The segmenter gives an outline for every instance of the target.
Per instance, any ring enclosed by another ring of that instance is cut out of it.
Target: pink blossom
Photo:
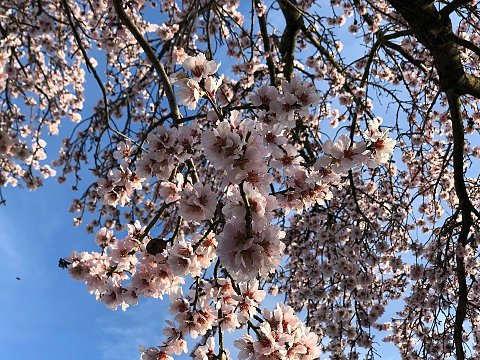
[[[198,81],[203,78],[205,79],[216,72],[221,64],[216,64],[215,61],[208,61],[203,53],[200,53],[194,57],[187,57],[184,61],[182,65],[187,71],[191,71],[192,75],[193,75],[193,79]]]
[[[220,79],[215,79],[212,77],[208,77],[205,81],[205,90],[207,93],[211,98],[214,98],[216,93],[218,89],[221,85],[223,80],[223,77],[218,78]]]
[[[253,104],[257,106],[264,105],[270,106],[270,105],[272,101],[277,99],[279,94],[278,95],[278,91],[275,87],[271,86],[266,86],[264,85],[258,89],[256,93],[251,95],[250,99]]]
[[[215,341],[214,337],[210,337],[206,340],[205,345],[203,345],[199,346],[195,351],[194,353],[195,357],[193,358],[196,360],[208,360],[212,359],[216,356],[215,351]]]
[[[185,219],[193,221],[200,221],[210,219],[213,217],[216,207],[216,194],[206,186],[199,183],[194,184],[196,185],[186,184],[183,191],[180,192],[181,199],[179,203],[179,212]]]
[[[394,149],[396,141],[390,138],[387,130],[383,131],[380,130],[381,119],[375,119],[370,122],[368,130],[364,134],[365,140],[371,144],[370,147],[372,152],[372,156],[375,163],[380,165],[386,163],[390,159],[393,154]]]
[[[192,110],[197,107],[197,103],[200,99],[202,95],[201,94],[201,90],[199,85],[196,80],[185,78],[175,80],[175,84],[179,86],[179,90],[177,93],[181,104],[185,105],[188,109]]]
[[[249,280],[253,278],[259,273],[263,276],[273,270],[279,265],[285,246],[280,240],[285,234],[273,225],[267,225],[263,228],[253,228],[252,237],[248,236],[243,219],[236,219],[226,224],[222,233],[218,239],[218,245],[217,252],[222,264],[239,279]]]
[[[359,166],[367,160],[366,151],[366,143],[362,141],[353,143],[347,135],[341,135],[338,141],[334,142],[328,140],[323,144],[322,149],[326,156],[319,159],[315,165],[316,168],[323,167],[328,163],[332,166],[332,170],[338,173],[346,173],[355,166]]]
[[[142,353],[141,358],[141,360],[174,360],[174,358],[163,351],[157,348],[152,347],[150,348],[145,348],[141,345],[139,349]]]
[[[241,351],[237,357],[241,360],[247,359],[251,359],[254,354],[255,351],[253,345],[253,337],[247,334],[243,334],[241,339],[235,340],[234,342],[234,346]]]
[[[97,233],[95,237],[95,240],[98,245],[103,248],[109,245],[115,241],[114,235],[113,231],[103,227]]]
[[[286,124],[287,128],[293,128],[294,126],[295,115],[295,111],[297,107],[297,98],[293,94],[287,93],[281,97],[271,103],[271,110],[275,113],[278,120]]]
[[[166,181],[161,182],[160,185],[159,193],[164,199],[165,203],[169,204],[175,202],[180,199],[180,197],[179,193],[183,184],[183,177],[181,174],[177,174],[181,177],[180,179],[177,175],[177,179],[179,179],[179,183],[178,185],[174,183]]]

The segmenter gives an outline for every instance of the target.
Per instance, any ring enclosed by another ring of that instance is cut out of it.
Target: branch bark
[[[473,0],[453,0],[440,10],[440,13],[445,16],[447,16],[458,9],[458,8],[467,4]]]
[[[176,101],[174,93],[171,84],[163,66],[157,57],[153,49],[134,24],[130,19],[124,10],[122,0],[112,0],[118,17],[122,24],[130,31],[144,51],[147,57],[154,67],[159,76],[167,98],[175,125],[181,117]]]
[[[266,14],[261,15],[263,16],[258,16],[260,30],[263,42],[264,50],[266,52],[267,58],[266,58],[268,69],[269,69],[270,83],[271,86],[276,86],[276,71],[272,55],[272,48],[269,37],[267,26]],[[259,5],[259,0],[256,0],[254,4]]]
[[[463,153],[464,149],[464,133],[461,104],[459,96],[451,91],[446,93],[451,116],[453,135],[454,139],[453,154],[454,178],[454,186],[459,202],[458,206],[462,215],[461,228],[457,243],[464,247],[466,246],[469,232],[473,223],[471,211],[473,206],[470,202],[464,179],[464,174],[463,163],[464,157]],[[465,351],[463,347],[463,325],[466,317],[468,297],[468,289],[466,277],[465,263],[462,255],[457,252],[456,259],[456,268],[455,270],[458,283],[458,291],[457,295],[458,301],[455,313],[454,328],[454,332],[453,336],[454,340],[455,350],[457,360],[465,360]]]
[[[163,87],[168,101],[173,120],[173,125],[177,127],[181,125],[180,121],[182,117],[180,113],[172,86],[163,66],[155,54],[154,50],[140,32],[130,19],[123,8],[122,0],[113,0],[114,7],[119,19],[122,23],[130,31],[144,51],[158,74]],[[192,182],[195,183],[199,181],[199,177],[194,163],[192,159],[189,159],[185,162],[191,171]]]
[[[278,2],[285,18],[286,24],[280,43],[280,51],[284,65],[284,76],[288,81],[292,78],[294,57],[297,35],[304,24],[302,15],[297,6],[296,0],[279,0]]]
[[[468,94],[476,97],[480,97],[480,79],[475,76],[470,74],[466,74],[461,58],[456,37],[452,30],[452,23],[447,13],[438,11],[434,5],[434,1],[426,1],[388,0],[394,9],[401,14],[413,31],[415,36],[431,53],[439,76],[441,90],[445,92],[452,91],[459,95],[464,95]]]

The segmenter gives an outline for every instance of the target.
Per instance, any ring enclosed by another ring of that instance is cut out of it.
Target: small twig
[[[246,234],[247,238],[249,238],[253,237],[253,221],[249,200],[245,192],[243,187],[244,181],[243,181],[239,184],[240,194],[241,194],[244,205],[246,211],[245,216],[246,230]]]
[[[110,117],[109,113],[108,104],[107,93],[102,81],[97,72],[95,68],[91,62],[82,43],[81,39],[75,25],[73,21],[73,17],[69,6],[66,0],[61,0],[66,13],[68,21],[74,37],[86,64],[87,68],[93,75],[102,93],[105,114],[106,126],[110,129],[109,122]],[[119,132],[113,129],[115,132]]]
[[[265,14],[261,15],[263,16],[258,16],[260,30],[263,42],[265,52],[267,56],[266,61],[267,59],[267,65],[269,70],[270,82],[270,86],[276,86],[276,71],[272,55],[272,46],[271,46],[268,32],[267,27],[267,23]],[[261,5],[259,0],[255,0],[255,6]]]
[[[161,207],[155,216],[146,227],[142,234],[141,234],[138,239],[140,243],[147,235],[148,235],[150,231],[160,218],[168,207],[172,204],[173,204],[173,202],[171,203],[163,203]]]

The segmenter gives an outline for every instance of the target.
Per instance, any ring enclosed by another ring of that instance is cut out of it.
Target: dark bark
[[[454,185],[457,196],[459,200],[459,206],[462,216],[461,229],[457,241],[464,248],[467,244],[468,235],[473,224],[471,211],[472,207],[468,195],[464,179],[463,167],[464,133],[460,97],[449,90],[447,97],[451,116],[454,141],[453,152],[454,180]],[[456,268],[455,270],[459,288],[457,293],[458,301],[455,314],[454,329],[454,339],[455,351],[457,359],[461,360],[465,359],[465,353],[463,347],[463,324],[466,318],[468,297],[468,290],[466,278],[465,264],[463,257],[457,254],[456,257]]]
[[[467,75],[461,60],[459,46],[456,40],[456,36],[452,30],[452,22],[448,15],[443,15],[435,6],[433,1],[427,1],[389,0],[390,4],[400,13],[407,23],[408,27],[412,29],[415,36],[431,53],[438,73],[441,90],[445,92],[452,91],[459,95],[469,94],[475,96],[480,95],[480,80],[476,77],[472,75]]]
[[[287,80],[290,80],[293,72],[293,62],[297,36],[304,23],[303,21],[303,17],[297,6],[296,0],[279,0],[278,2],[285,18],[286,25],[280,43],[280,51],[284,65],[284,75]]]
[[[260,29],[263,42],[264,50],[267,55],[266,61],[267,59],[267,65],[269,70],[270,82],[270,86],[276,86],[276,71],[272,56],[272,48],[269,37],[267,26],[266,14],[261,15],[263,16],[258,16],[259,24]],[[259,4],[258,0],[256,0],[256,4]]]

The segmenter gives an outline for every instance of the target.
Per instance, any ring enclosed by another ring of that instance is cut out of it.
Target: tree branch
[[[267,58],[266,58],[269,71],[270,81],[270,86],[276,86],[276,71],[272,55],[272,48],[270,42],[267,26],[266,16],[264,13],[262,16],[258,16],[260,30],[263,42],[264,48],[265,53],[266,51]],[[259,6],[259,0],[255,0],[255,4]]]
[[[447,96],[451,117],[454,142],[453,151],[454,185],[456,193],[459,203],[458,207],[462,214],[461,228],[457,243],[464,247],[466,246],[469,232],[473,223],[472,219],[471,210],[473,207],[468,196],[464,178],[464,132],[460,96],[449,90]],[[465,360],[465,352],[463,348],[463,324],[465,320],[467,308],[468,292],[464,260],[462,256],[457,253],[456,258],[456,274],[459,288],[458,291],[458,302],[455,315],[454,328],[454,341],[457,360]]]
[[[480,47],[469,41],[464,39],[453,33],[451,35],[453,41],[457,44],[465,48],[470,50],[480,57]]]
[[[462,91],[463,89],[462,95],[463,95],[467,94],[475,97],[480,99],[480,78],[476,76],[470,74],[466,74],[466,80],[463,86]]]
[[[122,0],[113,0],[115,9],[120,20],[130,31],[144,51],[160,77],[169,105],[172,115],[174,126],[178,126],[181,116],[170,81],[161,62],[158,59],[153,49],[137,28],[129,18],[123,8]],[[189,168],[192,172],[192,178],[194,182],[199,181],[199,177],[192,159],[188,159],[186,162]]]
[[[455,11],[460,7],[467,4],[473,0],[453,0],[453,1],[449,3],[439,11],[442,16],[447,16],[451,14],[451,13]]]
[[[474,96],[480,96],[480,79],[472,75],[466,74],[460,55],[458,37],[452,32],[452,22],[447,15],[464,2],[455,0],[440,12],[435,7],[433,1],[423,2],[413,2],[405,0],[389,0],[392,5],[404,18],[414,31],[417,38],[431,53],[437,70],[442,91],[446,92],[451,118],[453,137],[453,155],[454,187],[459,202],[457,210],[461,212],[462,216],[461,227],[457,242],[457,247],[466,247],[469,233],[473,224],[472,212],[478,213],[474,208],[469,198],[464,177],[464,149],[465,145],[463,120],[460,96],[464,94],[470,94]],[[457,304],[454,322],[454,336],[455,355],[458,360],[465,360],[465,350],[463,346],[463,325],[467,314],[468,292],[464,259],[457,251],[455,272],[458,283]]]
[[[181,117],[176,101],[174,93],[171,84],[163,66],[155,54],[153,49],[124,11],[122,0],[113,0],[114,7],[120,21],[130,31],[146,54],[148,59],[152,64],[160,77],[172,114],[175,125]]]
[[[301,28],[304,24],[303,21],[303,17],[297,6],[296,0],[279,0],[278,2],[285,18],[286,24],[280,43],[280,51],[284,64],[284,68],[283,72],[286,80],[290,80],[292,76],[293,68],[294,55],[297,36]]]
[[[62,4],[65,10],[69,24],[76,42],[83,57],[88,70],[92,73],[101,91],[103,99],[104,104],[104,108],[106,120],[106,126],[109,127],[109,120],[110,118],[108,106],[107,93],[102,81],[97,72],[95,68],[92,64],[84,47],[81,39],[73,20],[72,12],[66,0],[62,0]]]
[[[413,30],[416,37],[431,53],[439,75],[440,84],[443,91],[447,92],[452,88],[457,95],[463,93],[458,89],[466,82],[465,72],[457,44],[453,41],[452,34],[452,24],[450,18],[441,15],[434,5],[433,1],[423,2],[413,2],[405,0],[389,0],[390,4],[401,14]]]

